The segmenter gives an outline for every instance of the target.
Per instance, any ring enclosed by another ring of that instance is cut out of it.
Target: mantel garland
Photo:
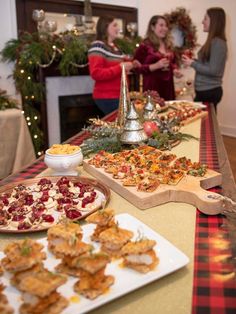
[[[188,53],[193,54],[193,50],[197,47],[197,32],[196,27],[193,23],[191,18],[188,13],[186,9],[182,7],[179,7],[169,13],[167,13],[164,15],[168,22],[170,30],[171,30],[175,27],[177,27],[183,34],[184,41],[182,47],[174,47],[174,48],[178,61],[180,61],[182,53],[186,51],[188,51]]]

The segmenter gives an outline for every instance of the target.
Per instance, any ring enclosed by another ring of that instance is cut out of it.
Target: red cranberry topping
[[[15,215],[17,214],[13,215],[12,221],[21,221],[25,219],[25,216],[23,215]]]
[[[54,217],[52,215],[46,214],[48,215],[45,214],[43,215],[42,216],[42,217],[45,222],[52,223],[54,222]]]
[[[56,184],[57,186],[66,185],[68,186],[70,181],[69,180],[67,177],[61,177]]]
[[[0,197],[0,199],[3,203],[4,205],[8,205],[9,203],[8,199],[9,195],[5,194],[2,194]]]
[[[44,178],[40,179],[40,181],[38,183],[38,185],[50,185],[51,183],[51,181],[50,180],[46,178]]]
[[[31,217],[35,220],[38,220],[43,214],[45,210],[45,208],[41,207],[43,208],[35,208],[33,209]]]
[[[58,204],[71,204],[74,202],[69,198],[61,198],[57,200],[58,202]]]
[[[66,217],[72,220],[77,219],[80,217],[81,217],[81,212],[77,210],[73,209],[69,209],[71,210],[67,210],[66,213]]]
[[[29,206],[33,204],[34,200],[33,201],[33,196],[31,195],[26,195],[24,201],[25,199],[25,204]]]
[[[97,194],[96,191],[92,191],[91,194],[91,196],[95,198]]]
[[[20,207],[14,204],[12,205],[8,208],[8,212],[11,213],[18,211]]]
[[[49,199],[49,195],[47,194],[43,195],[45,194],[43,194],[40,199],[41,202],[47,202]]]
[[[19,222],[18,229],[19,230],[26,230],[31,228],[31,225],[27,222],[21,222],[20,224]]]
[[[85,208],[87,204],[94,202],[95,198],[96,197],[90,196],[85,197],[82,201],[82,208]]]

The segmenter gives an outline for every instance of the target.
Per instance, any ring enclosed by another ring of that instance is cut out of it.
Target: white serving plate
[[[116,221],[118,221],[120,227],[128,229],[134,232],[134,240],[141,234],[150,239],[156,240],[157,243],[154,249],[160,261],[156,268],[152,271],[146,274],[142,274],[128,268],[120,267],[121,259],[112,262],[107,265],[106,273],[115,276],[115,282],[110,288],[108,292],[94,300],[89,300],[79,295],[79,299],[77,294],[73,291],[73,285],[79,279],[77,278],[69,277],[67,282],[62,286],[58,290],[62,295],[71,300],[70,305],[61,313],[65,314],[80,313],[85,313],[126,294],[165,276],[185,266],[189,262],[189,258],[186,255],[160,235],[136,218],[128,214],[124,213],[116,216]],[[13,287],[9,286],[9,274],[5,274],[2,278],[2,282],[6,285],[6,289],[4,291],[11,305],[17,314],[21,302],[20,297],[20,292]],[[89,224],[82,227],[83,229],[83,241],[91,243],[90,236],[93,232],[95,226],[93,224]],[[49,270],[53,271],[54,267],[58,264],[60,260],[54,258],[45,248],[47,255],[47,260],[45,261],[45,265]],[[47,238],[38,241],[47,246]],[[94,245],[98,250],[100,245],[93,242]],[[0,252],[0,258],[3,258],[3,252]],[[76,302],[71,301],[77,300]]]

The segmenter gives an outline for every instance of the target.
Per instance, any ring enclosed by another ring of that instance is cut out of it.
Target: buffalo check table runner
[[[196,215],[195,247],[194,260],[193,298],[192,301],[192,314],[232,314],[236,313],[236,281],[231,252],[229,234],[225,217],[221,215],[207,216],[197,210]],[[219,167],[216,144],[214,135],[212,118],[210,112],[211,108],[208,107],[209,114],[207,119],[202,119],[201,128],[200,151],[200,162],[207,164],[209,168],[219,171]],[[218,193],[222,192],[219,186],[210,190]]]

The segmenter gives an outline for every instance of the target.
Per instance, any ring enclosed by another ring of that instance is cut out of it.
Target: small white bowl
[[[77,167],[82,164],[83,159],[83,155],[81,149],[71,154],[62,154],[64,155],[56,154],[50,154],[48,150],[50,149],[46,150],[44,161],[47,166],[53,170],[53,175],[60,175],[64,176],[65,175],[69,175],[74,176],[78,174]]]

